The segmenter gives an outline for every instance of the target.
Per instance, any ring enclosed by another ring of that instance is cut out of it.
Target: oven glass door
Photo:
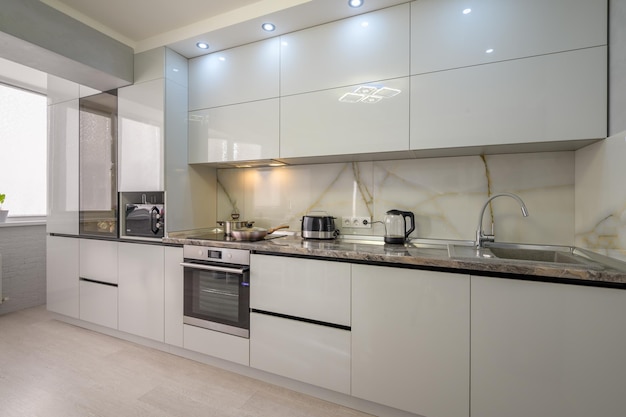
[[[247,266],[238,266],[228,267],[184,262],[184,323],[245,337],[249,337],[249,270]]]

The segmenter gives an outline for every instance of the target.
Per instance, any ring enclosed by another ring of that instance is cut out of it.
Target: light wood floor
[[[230,372],[70,325],[53,319],[42,306],[0,316],[0,416],[5,417],[71,417],[75,416],[148,417],[195,417],[364,417],[369,415]]]

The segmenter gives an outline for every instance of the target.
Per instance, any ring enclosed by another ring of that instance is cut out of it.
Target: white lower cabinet
[[[164,248],[159,245],[124,243],[119,243],[118,250],[119,274],[119,330],[136,335],[159,341],[164,341]]]
[[[184,348],[190,350],[208,355],[233,362],[248,366],[249,365],[250,345],[249,339],[244,338],[202,328],[185,324],[183,325],[184,343]]]
[[[164,341],[169,344],[181,347],[183,346],[183,299],[184,295],[183,268],[180,264],[183,260],[183,247],[164,247],[164,273],[165,277],[164,310],[165,319],[164,326]]]
[[[449,273],[362,265],[352,265],[352,395],[361,398],[428,417],[465,417],[469,416],[470,324],[470,276]]]
[[[471,415],[483,417],[526,417],[530,416],[553,417],[611,417],[624,415],[626,408],[626,398],[624,394],[626,338],[626,291],[622,290],[472,276],[471,293],[472,312],[471,317],[472,338],[471,347]]]
[[[118,289],[116,285],[81,280],[79,284],[80,294],[80,319],[96,324],[111,328],[117,329],[118,325]]]
[[[351,337],[350,331],[321,325],[261,314],[253,313],[251,317],[250,356],[250,366],[272,373],[346,394],[350,394],[350,359]]]
[[[350,326],[350,301],[351,275],[350,264],[337,262],[307,259],[251,254],[250,307],[253,309],[340,325]]]
[[[47,310],[75,318],[79,318],[79,239],[53,236],[48,236],[46,242],[46,292]]]

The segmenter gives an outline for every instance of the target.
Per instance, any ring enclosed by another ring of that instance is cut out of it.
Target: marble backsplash
[[[553,152],[547,153],[512,154],[421,159],[289,166],[272,168],[218,169],[217,219],[227,220],[235,209],[240,212],[242,220],[254,220],[256,226],[267,227],[288,224],[291,230],[299,231],[303,214],[315,211],[324,211],[337,218],[336,222],[343,234],[359,234],[384,235],[384,226],[380,223],[374,223],[371,229],[342,228],[340,218],[346,216],[371,216],[374,222],[382,221],[387,210],[398,209],[415,212],[417,228],[412,237],[428,238],[474,240],[480,209],[489,196],[502,192],[511,192],[521,196],[531,214],[524,219],[516,201],[510,198],[496,198],[485,212],[484,224],[487,230],[494,219],[496,241],[561,244],[570,245],[574,243],[575,190],[575,152]]]
[[[626,187],[625,182],[626,176],[626,130],[601,141],[576,151],[575,160],[575,245],[593,250],[600,253],[626,261]]]

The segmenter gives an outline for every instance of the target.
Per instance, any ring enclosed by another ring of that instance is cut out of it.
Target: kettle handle
[[[402,212],[403,217],[406,218],[410,218],[411,224],[411,226],[409,230],[405,232],[405,238],[409,238],[408,237],[415,229],[415,220],[414,213],[412,212]]]

